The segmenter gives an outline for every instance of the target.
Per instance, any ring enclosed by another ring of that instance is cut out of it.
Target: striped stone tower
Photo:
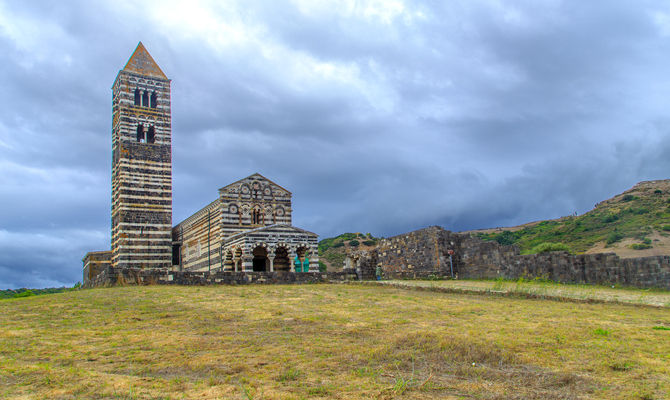
[[[171,180],[171,120],[170,81],[140,42],[124,68],[119,72],[113,85],[112,158],[112,194],[111,231],[112,267],[162,268],[171,266],[172,191]]]

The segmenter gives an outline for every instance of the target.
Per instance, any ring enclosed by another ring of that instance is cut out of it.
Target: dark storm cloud
[[[669,85],[666,75],[670,29],[670,9],[658,1],[600,3],[573,1],[457,1],[442,3],[394,0],[346,1],[108,2],[0,2],[0,185],[0,287],[67,285],[81,279],[81,258],[86,251],[109,249],[111,84],[140,39],[172,81],[174,219],[176,223],[216,198],[218,188],[257,171],[291,190],[294,195],[294,224],[326,237],[348,230],[387,236],[437,223],[453,230],[510,225],[584,211],[641,180],[667,178]]]

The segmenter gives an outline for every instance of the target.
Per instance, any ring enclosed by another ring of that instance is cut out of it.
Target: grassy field
[[[542,399],[552,398],[657,399],[670,397],[670,313],[669,309],[616,304],[594,304],[409,290],[381,286],[325,285],[291,286],[129,287],[88,290],[0,301],[0,399],[73,399],[77,398],[116,399],[276,399],[331,398],[421,399],[425,398]]]
[[[521,297],[544,298],[558,300],[588,302],[606,302],[645,305],[670,308],[670,291],[654,289],[623,288],[591,285],[565,284],[551,282],[520,280],[516,281],[502,280],[385,280],[377,283],[394,286],[413,288],[417,287],[431,289],[438,291],[444,289],[449,292],[460,293],[505,294],[517,295]]]

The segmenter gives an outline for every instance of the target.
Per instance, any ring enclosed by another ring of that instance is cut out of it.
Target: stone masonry
[[[113,85],[112,148],[112,192],[111,235],[112,267],[133,267],[158,268],[171,266],[172,191],[171,178],[171,135],[170,82],[140,42],[125,67],[119,72]]]
[[[469,235],[449,232],[439,227],[427,228],[382,240],[375,249],[367,252],[354,252],[348,255],[344,267],[355,268],[364,279],[372,279],[377,265],[381,266],[386,278],[413,278],[450,277],[449,249],[453,251],[452,259],[454,276],[460,278],[512,279],[525,278],[543,278],[559,282],[609,285],[616,284],[648,288],[656,287],[670,290],[670,256],[659,256],[623,259],[612,253],[572,255],[564,252],[555,252],[521,256],[516,246],[502,246],[495,242],[486,242]]]

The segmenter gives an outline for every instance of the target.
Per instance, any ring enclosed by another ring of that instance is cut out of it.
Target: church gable
[[[292,220],[291,215],[291,192],[261,175],[256,173],[219,189],[219,195],[222,218],[222,227],[225,238],[242,230],[254,229],[263,226],[278,224],[291,224]]]
[[[226,196],[252,193],[252,191],[258,192],[260,190],[264,196],[268,196],[273,195],[279,197],[291,197],[291,192],[258,173],[255,173],[247,177],[239,180],[224,187],[218,190],[221,196]],[[259,193],[253,193],[258,197]]]

